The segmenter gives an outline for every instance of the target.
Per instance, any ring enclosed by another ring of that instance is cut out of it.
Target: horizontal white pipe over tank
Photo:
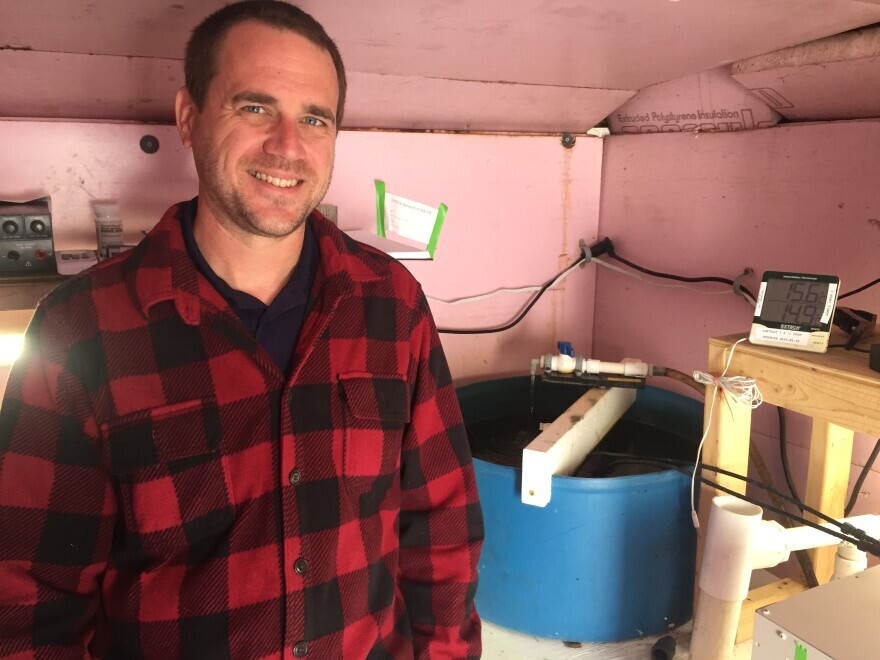
[[[620,362],[609,362],[583,357],[574,357],[562,354],[553,355],[548,353],[532,363],[535,368],[539,367],[560,373],[578,373],[620,375],[644,378],[652,374],[651,366],[646,363],[630,358],[626,358]]]

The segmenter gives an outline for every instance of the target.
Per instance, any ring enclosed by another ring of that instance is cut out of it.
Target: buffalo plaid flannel
[[[0,655],[18,658],[344,658],[475,657],[480,655],[480,621],[473,605],[483,528],[470,454],[450,375],[427,304],[419,286],[400,264],[353,241],[315,213],[311,218],[322,257],[288,380],[187,257],[175,206],[138,247],[62,284],[41,303],[28,330],[24,354],[14,366],[0,414]]]

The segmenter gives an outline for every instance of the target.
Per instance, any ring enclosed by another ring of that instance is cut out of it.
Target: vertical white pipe
[[[729,660],[732,656],[742,603],[747,596],[750,577],[752,569],[751,560],[752,541],[761,525],[762,508],[731,496],[718,496],[713,499],[700,571],[699,585],[700,591],[695,617],[690,649],[691,658],[695,660]]]
[[[867,568],[867,553],[859,550],[853,545],[847,542],[841,542],[838,547],[837,553],[835,559],[835,566],[832,580],[840,579],[862,571]]]

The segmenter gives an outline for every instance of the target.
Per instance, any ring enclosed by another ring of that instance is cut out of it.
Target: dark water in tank
[[[624,417],[611,429],[572,476],[596,478],[644,474],[670,469],[670,465],[651,463],[652,459],[670,459],[694,461],[694,445],[677,434],[636,421],[629,420]],[[474,457],[487,462],[510,467],[521,468],[523,449],[540,433],[537,418],[526,414],[475,422],[468,422],[466,426],[472,453]]]

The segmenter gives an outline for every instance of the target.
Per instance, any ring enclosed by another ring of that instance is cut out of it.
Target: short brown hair
[[[185,83],[191,97],[199,109],[203,107],[209,87],[217,72],[217,56],[225,37],[231,28],[240,23],[251,20],[294,32],[326,51],[331,56],[336,70],[339,94],[336,116],[337,127],[342,123],[347,84],[343,62],[337,46],[317,21],[309,14],[294,5],[276,0],[246,0],[227,5],[207,17],[194,29],[186,46],[184,66]]]

